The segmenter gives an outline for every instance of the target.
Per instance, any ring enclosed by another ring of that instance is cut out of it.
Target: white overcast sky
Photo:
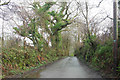
[[[95,15],[97,13],[101,11],[101,12],[104,12],[105,14],[108,14],[111,17],[113,16],[113,0],[103,0],[103,2],[101,4],[98,10],[98,8],[94,8],[91,10],[90,15]],[[42,2],[42,1],[55,1],[55,0],[11,0],[11,2],[13,2],[19,5],[20,4],[21,5],[21,3],[23,4],[23,3],[25,4],[29,2],[29,3],[33,1],[41,1]],[[88,0],[90,5],[97,5],[101,0]],[[7,24],[8,24],[8,22],[6,22],[6,24],[3,25],[7,26],[6,28],[8,28],[8,29],[5,29],[5,31],[9,33],[10,32],[11,33],[11,29],[9,29],[10,25],[8,27]],[[1,36],[1,28],[2,28],[2,19],[0,19],[0,36]],[[9,0],[1,0],[1,3],[5,1],[9,1]],[[59,1],[65,1],[65,0],[59,0]],[[82,2],[82,0],[77,0],[77,1],[81,1]],[[104,16],[104,15],[101,15],[101,16]],[[83,0],[84,2],[85,0]],[[69,1],[69,0],[66,1]],[[74,1],[74,0],[73,0]],[[86,1],[87,1],[87,0]],[[26,5],[27,6],[27,5]]]

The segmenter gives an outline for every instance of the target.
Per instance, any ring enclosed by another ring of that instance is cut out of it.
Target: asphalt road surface
[[[101,78],[101,76],[96,72],[89,68],[84,64],[80,62],[79,61],[77,58],[78,57],[67,57],[67,58],[60,60],[56,62],[51,65],[46,67],[45,69],[35,72],[34,72],[31,74],[26,76],[26,78]]]

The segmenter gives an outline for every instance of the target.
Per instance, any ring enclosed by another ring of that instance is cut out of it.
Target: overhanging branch
[[[104,0],[101,0],[97,6],[95,7],[99,7],[103,1]]]
[[[7,5],[10,3],[10,0],[7,2],[3,2],[5,3],[0,4],[0,6]]]

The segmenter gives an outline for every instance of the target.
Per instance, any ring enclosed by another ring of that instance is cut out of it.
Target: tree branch
[[[82,14],[86,20],[86,15],[84,13],[83,9],[80,9],[82,13]],[[80,3],[76,1],[80,8],[81,4]]]
[[[7,5],[10,3],[10,0],[7,2],[3,2],[5,3],[0,4],[0,6]]]
[[[103,1],[104,0],[101,0],[96,7],[99,7]]]

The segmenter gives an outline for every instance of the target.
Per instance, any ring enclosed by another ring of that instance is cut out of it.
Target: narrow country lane
[[[79,62],[79,60],[75,57],[68,57],[66,58],[61,60],[49,66],[42,70],[37,72],[33,72],[32,74],[26,76],[26,78],[101,78],[101,76],[97,74],[97,73],[90,69],[85,65]]]

